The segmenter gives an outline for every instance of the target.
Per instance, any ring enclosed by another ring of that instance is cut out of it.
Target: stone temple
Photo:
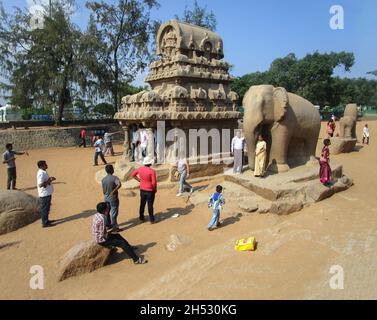
[[[156,45],[156,52],[159,59],[151,63],[146,81],[150,85],[151,90],[143,91],[133,95],[129,95],[122,98],[122,110],[114,115],[125,131],[125,156],[127,160],[130,154],[129,145],[130,126],[142,123],[149,133],[150,142],[154,139],[153,134],[156,130],[158,121],[165,121],[165,132],[156,137],[158,147],[162,144],[168,157],[169,142],[165,142],[166,134],[170,129],[179,128],[188,138],[190,129],[204,129],[208,132],[212,129],[230,129],[230,135],[233,136],[233,130],[238,128],[238,121],[240,114],[237,109],[238,95],[230,89],[231,77],[229,73],[229,64],[224,61],[223,42],[219,35],[207,29],[175,20],[171,20],[161,25],[157,34]],[[191,159],[199,155],[199,148],[190,148],[188,139],[186,139],[186,156]],[[212,140],[208,139],[208,147],[210,156],[215,152],[212,148]],[[153,157],[153,143],[149,143],[148,154]],[[223,142],[229,146],[230,142]],[[161,153],[162,149],[156,152]]]

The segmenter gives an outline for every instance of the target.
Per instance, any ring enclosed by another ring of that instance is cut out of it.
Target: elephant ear
[[[287,111],[288,103],[288,95],[286,90],[282,87],[276,87],[278,88],[274,88],[273,94],[274,102],[274,118],[276,122],[280,121],[284,116]]]

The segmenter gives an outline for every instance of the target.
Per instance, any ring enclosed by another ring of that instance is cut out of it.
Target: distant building
[[[32,30],[39,29],[43,29],[44,25],[44,23],[45,11],[43,7],[38,5],[33,5],[29,10],[31,15],[30,22],[30,27]]]

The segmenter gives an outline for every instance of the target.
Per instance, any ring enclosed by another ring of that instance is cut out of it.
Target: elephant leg
[[[304,144],[304,150],[306,158],[307,163],[316,163],[318,162],[316,158],[315,157],[317,144],[318,142],[318,133],[314,134],[312,133],[305,137]]]
[[[248,160],[248,165],[250,170],[254,171],[255,165],[255,146],[254,144],[255,140],[250,137],[246,139],[247,150]]]
[[[280,125],[272,130],[271,133],[271,141],[272,141],[270,153],[270,159],[271,169],[279,173],[289,171],[289,167],[287,161],[288,146],[291,136],[289,130],[284,126]]]

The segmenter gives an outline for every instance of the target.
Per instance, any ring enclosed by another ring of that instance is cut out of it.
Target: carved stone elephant
[[[290,166],[303,164],[311,159],[313,162],[321,124],[318,110],[307,100],[297,95],[287,92],[284,88],[278,87],[276,88],[271,85],[251,86],[243,98],[244,114],[244,121],[243,128],[246,140],[249,165],[250,169],[254,171],[256,138],[258,134],[262,134],[267,143],[267,162],[268,170],[274,172],[284,172],[289,170]]]
[[[355,104],[348,104],[345,109],[344,114],[344,115],[340,120],[340,128],[339,137],[341,138],[345,138],[356,139],[356,132],[357,110],[357,105]]]

